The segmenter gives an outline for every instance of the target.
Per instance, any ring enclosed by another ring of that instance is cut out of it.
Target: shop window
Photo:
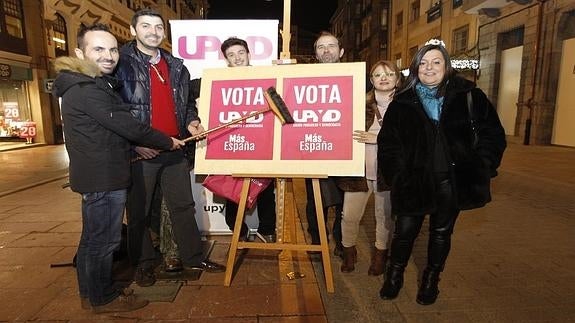
[[[9,80],[0,80],[0,137],[9,138],[20,137],[21,126],[22,122],[29,121],[31,120],[31,115],[28,103],[28,96],[25,81]]]
[[[53,24],[52,28],[53,33],[52,40],[55,45],[55,49],[56,57],[61,56],[68,56],[67,41],[67,32],[66,23],[64,19],[60,14],[56,14],[56,19]]]

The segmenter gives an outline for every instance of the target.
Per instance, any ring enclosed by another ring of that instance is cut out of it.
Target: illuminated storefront
[[[8,64],[0,63],[0,140],[5,141],[9,140],[11,141],[28,136],[30,131],[35,132],[29,128],[32,117],[29,98],[28,81],[32,80],[31,69]]]

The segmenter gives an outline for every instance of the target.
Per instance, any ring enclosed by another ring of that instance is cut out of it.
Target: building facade
[[[394,60],[401,69],[407,69],[413,57],[419,48],[432,38],[441,39],[445,44],[452,57],[473,59],[475,55],[473,53],[476,43],[477,17],[464,13],[462,6],[464,1],[460,0],[437,1],[433,0],[392,0],[391,11],[390,55],[389,59]],[[461,68],[469,72],[473,73],[473,69]]]
[[[50,87],[55,75],[51,68],[51,61],[58,56],[73,55],[73,50],[76,46],[76,34],[82,24],[89,25],[97,22],[109,25],[121,45],[131,39],[129,27],[131,18],[137,9],[147,7],[157,9],[166,19],[204,19],[207,12],[208,6],[207,0],[11,0],[2,0],[0,8],[0,141],[25,141],[24,137],[34,135],[27,141],[50,144],[63,143],[63,136],[59,105],[56,98],[51,96]],[[168,50],[171,46],[169,40],[165,45]]]
[[[336,37],[340,40],[344,53],[342,60],[346,62],[353,62],[362,61],[366,62],[367,68],[380,59],[387,59],[389,56],[389,26],[390,0],[339,0],[337,9],[331,20],[332,27],[332,31]]]
[[[385,58],[396,62],[400,68],[407,69],[416,51],[428,40],[434,38],[443,40],[457,68],[464,76],[477,82],[478,86],[483,89],[496,107],[508,136],[526,144],[575,146],[575,91],[569,90],[575,88],[575,0],[393,0],[389,1],[359,0],[340,0],[337,11],[332,18],[332,31],[339,37],[346,52],[344,61],[365,61],[368,67],[378,58]]]
[[[478,48],[481,67],[477,82],[496,106],[507,135],[513,136],[525,144],[547,145],[551,144],[575,147],[575,94],[573,90],[575,86],[575,1],[570,0],[506,1],[473,1],[464,1],[463,9],[468,13],[478,16]]]

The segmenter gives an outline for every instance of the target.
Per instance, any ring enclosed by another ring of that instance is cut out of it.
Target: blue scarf
[[[437,87],[433,88],[429,88],[425,86],[420,83],[417,83],[415,89],[418,96],[421,102],[428,117],[437,122],[438,122],[441,114],[442,105],[445,97],[436,98],[437,91]]]

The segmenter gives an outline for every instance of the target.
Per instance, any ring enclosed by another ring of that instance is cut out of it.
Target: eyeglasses
[[[372,77],[376,78],[387,77],[393,77],[397,74],[394,72],[390,72],[388,73],[380,73],[372,74]]]

